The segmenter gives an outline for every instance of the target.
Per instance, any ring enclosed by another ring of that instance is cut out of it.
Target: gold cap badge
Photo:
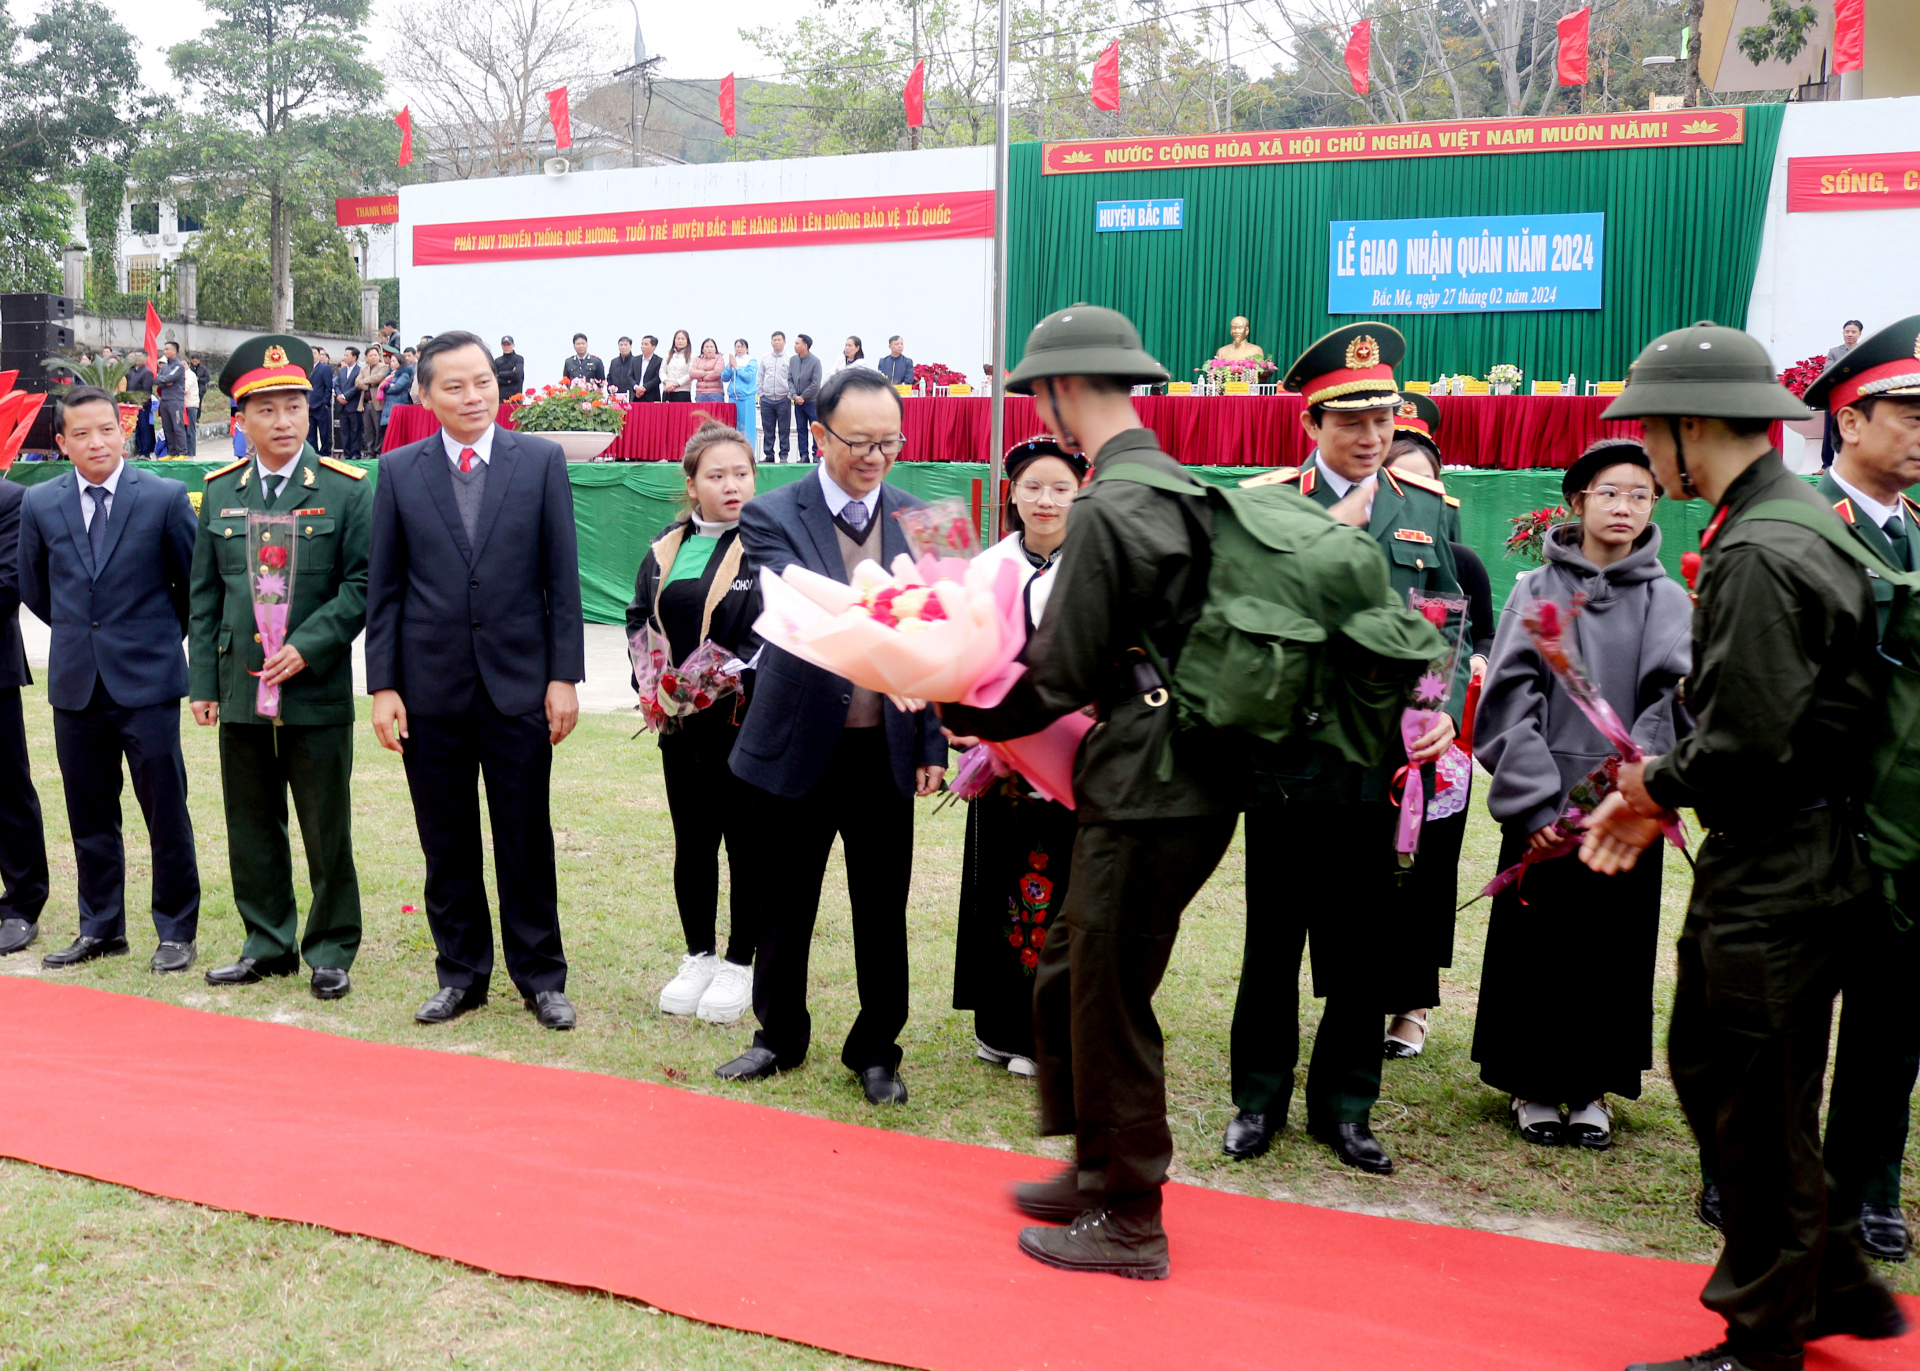
[[[284,349],[278,345],[272,345],[267,348],[264,358],[264,365],[271,367],[277,367],[287,365],[288,357]]]
[[[1378,341],[1370,335],[1361,334],[1350,341],[1345,352],[1345,365],[1350,370],[1370,369],[1380,363],[1380,351]]]

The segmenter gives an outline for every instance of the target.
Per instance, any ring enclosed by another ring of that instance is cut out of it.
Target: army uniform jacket
[[[1855,537],[1879,559],[1897,570],[1920,570],[1920,566],[1901,565],[1884,531],[1863,511],[1856,509],[1851,498],[1828,473],[1822,475],[1815,488],[1823,500],[1830,504]],[[1892,583],[1868,570],[1868,578],[1875,606],[1878,630],[1883,633],[1895,593]],[[1915,561],[1915,549],[1920,549],[1920,504],[1903,493],[1900,497],[1902,517],[1906,522],[1909,541],[1909,564]]]
[[[287,641],[299,651],[307,667],[282,685],[281,722],[288,725],[350,725],[356,720],[350,646],[365,624],[371,489],[358,468],[317,456],[311,447],[303,446],[298,467],[272,511],[295,513],[294,580]],[[253,619],[247,512],[267,510],[257,462],[251,457],[206,476],[190,581],[189,675],[192,701],[218,701],[222,723],[270,723],[255,712],[257,677],[265,659]]]
[[[1855,841],[1847,803],[1859,788],[1865,739],[1876,720],[1877,627],[1872,598],[1862,569],[1812,530],[1780,521],[1736,522],[1744,512],[1767,500],[1793,500],[1826,510],[1828,502],[1784,466],[1778,451],[1763,456],[1731,483],[1705,535],[1692,634],[1692,670],[1684,692],[1696,729],[1646,768],[1645,783],[1653,799],[1669,809],[1694,808],[1710,834],[1696,866],[1692,912],[1765,916],[1848,901],[1874,883]]]
[[[1025,658],[1028,668],[999,707],[991,711],[942,706],[954,732],[1002,740],[1038,732],[1054,719],[1093,703],[1099,721],[1081,746],[1073,775],[1077,812],[1083,823],[1231,814],[1240,808],[1238,768],[1205,730],[1175,732],[1175,710],[1158,691],[1159,705],[1138,670],[1145,659],[1133,651],[1149,639],[1171,662],[1200,607],[1207,562],[1204,546],[1196,547],[1195,523],[1206,518],[1205,507],[1131,481],[1103,479],[1116,467],[1133,462],[1182,476],[1148,429],[1132,429],[1113,437],[1095,457],[1095,480],[1074,502],[1050,598]],[[1174,764],[1171,777],[1161,780],[1158,767],[1171,737]]]

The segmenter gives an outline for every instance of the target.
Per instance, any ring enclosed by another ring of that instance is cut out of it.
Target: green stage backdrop
[[[588,622],[622,623],[639,564],[651,540],[680,512],[684,482],[678,463],[594,463],[569,465],[579,537],[583,606]],[[1463,540],[1487,563],[1497,611],[1524,565],[1503,552],[1510,516],[1559,502],[1560,471],[1449,471],[1448,489],[1462,501]],[[974,480],[988,476],[985,464],[901,462],[894,466],[889,481],[927,500],[950,495],[969,501]],[[1663,561],[1677,577],[1680,553],[1698,546],[1698,534],[1711,510],[1702,502],[1658,502],[1655,516],[1663,531]],[[202,476],[222,463],[184,461],[135,462],[136,467],[185,482],[191,490],[199,490]],[[758,467],[758,489],[763,492],[812,475],[814,467],[791,464]],[[17,463],[8,474],[15,481],[31,485],[71,469],[66,462]],[[1202,480],[1223,485],[1271,468],[1189,467]],[[361,463],[373,478],[378,463]]]
[[[1409,337],[1405,376],[1422,380],[1512,361],[1533,378],[1621,379],[1641,346],[1661,332],[1707,318],[1743,326],[1755,272],[1771,172],[1784,106],[1748,106],[1745,144],[1718,147],[1384,159],[1324,164],[1176,168],[1043,176],[1038,142],[1011,148],[1009,347],[1016,362],[1033,322],[1078,301],[1111,306],[1133,318],[1149,350],[1183,380],[1228,340],[1228,319],[1242,313],[1251,319],[1253,338],[1284,366],[1312,339],[1360,316],[1327,314],[1328,224],[1334,220],[1593,212],[1606,213],[1603,310],[1386,317]],[[1132,198],[1185,198],[1185,228],[1177,231],[1095,233],[1095,203]]]

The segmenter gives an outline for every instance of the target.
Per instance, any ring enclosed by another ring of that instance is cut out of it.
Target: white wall
[[[415,185],[400,190],[399,263],[404,338],[456,328],[478,332],[493,347],[504,333],[514,336],[531,382],[555,381],[575,330],[588,334],[592,353],[611,359],[619,335],[660,337],[663,353],[676,329],[688,329],[695,347],[710,335],[729,353],[734,337],[748,337],[757,356],[766,353],[771,331],[807,332],[830,367],[848,333],[861,336],[870,360],[885,352],[887,336],[898,332],[915,360],[943,362],[980,379],[990,326],[991,238],[738,249],[427,266],[412,264],[413,225],[614,212],[643,208],[749,204],[876,195],[919,195],[992,188],[992,148],[982,147],[695,166],[578,171],[556,178],[542,176]]]

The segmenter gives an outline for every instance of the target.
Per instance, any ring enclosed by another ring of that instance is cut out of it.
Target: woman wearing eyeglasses
[[[1545,565],[1518,580],[1500,622],[1476,723],[1478,759],[1492,772],[1487,808],[1504,827],[1498,870],[1519,862],[1529,847],[1547,848],[1569,791],[1613,751],[1566,694],[1533,647],[1517,611],[1536,600],[1568,606],[1580,595],[1585,602],[1568,633],[1597,688],[1650,756],[1667,753],[1684,721],[1674,689],[1689,670],[1691,601],[1659,563],[1660,530],[1649,522],[1657,493],[1645,449],[1632,441],[1606,440],[1589,447],[1566,472],[1562,492],[1577,519],[1551,529],[1544,542]],[[1490,916],[1473,1048],[1484,1082],[1511,1095],[1512,1120],[1525,1142],[1604,1149],[1612,1140],[1612,1117],[1604,1096],[1639,1097],[1641,1073],[1652,1066],[1653,989],[1660,911],[1661,862],[1652,850],[1627,874],[1600,876],[1571,855],[1541,862],[1495,899]]]
[[[1033,1076],[1033,980],[1040,952],[1065,901],[1077,821],[1073,810],[1038,797],[1017,776],[1010,776],[969,805],[957,932],[954,1008],[974,1011],[977,1057],[1021,1076]],[[1043,439],[1016,446],[1006,457],[1008,496],[1004,517],[1010,535],[980,554],[976,562],[990,570],[1004,560],[1019,569],[1029,632],[1038,626],[1054,581],[1072,503],[1087,473],[1087,460]]]

